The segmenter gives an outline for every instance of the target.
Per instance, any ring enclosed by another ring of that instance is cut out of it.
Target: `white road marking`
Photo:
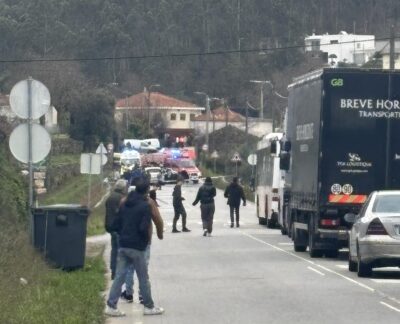
[[[380,304],[381,304],[395,311],[400,313],[400,309],[397,308],[386,303],[381,301]]]
[[[322,276],[325,276],[325,274],[309,266],[307,268],[312,271]]]
[[[400,280],[398,279],[372,279],[370,280],[377,283],[392,284],[400,284]]]
[[[280,242],[282,243],[278,243],[278,245],[287,246],[293,246],[293,243],[285,242]]]
[[[362,283],[352,279],[348,277],[330,269],[318,264],[315,262],[302,257],[291,252],[287,251],[272,244],[266,242],[255,237],[250,234],[249,234],[242,232],[243,235],[247,236],[252,239],[284,253],[288,254],[303,261],[313,265],[330,273],[334,274],[359,286],[370,291],[371,292],[375,292],[375,289],[372,288]]]

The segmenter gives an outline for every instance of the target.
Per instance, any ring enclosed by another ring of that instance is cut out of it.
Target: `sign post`
[[[241,158],[238,152],[237,152],[232,156],[234,157],[230,160],[235,163],[235,176],[238,176],[238,164],[241,163]]]
[[[90,208],[91,200],[91,175],[94,174],[101,174],[102,160],[102,155],[89,153],[90,154],[81,154],[81,159],[80,172],[83,174],[87,174],[89,175],[88,184],[88,208]]]
[[[215,149],[211,155],[211,158],[213,158],[213,161],[214,173],[216,173],[216,161],[219,157],[219,155],[217,151]]]
[[[29,206],[31,238],[33,241],[34,225],[30,209],[34,206],[33,187],[33,163],[41,162],[48,154],[51,147],[51,138],[45,129],[38,124],[33,123],[34,119],[38,119],[46,113],[50,106],[50,94],[48,89],[40,82],[29,77],[28,79],[21,81],[14,85],[10,93],[10,106],[12,111],[19,117],[27,120],[27,124],[21,124],[15,128],[10,136],[9,146],[12,153],[16,159],[28,165],[29,187]]]

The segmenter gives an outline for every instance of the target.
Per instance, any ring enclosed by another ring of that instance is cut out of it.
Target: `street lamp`
[[[209,145],[209,131],[210,113],[210,101],[213,100],[223,100],[223,99],[212,97],[214,98],[210,98],[205,92],[195,92],[195,94],[200,95],[204,95],[206,99],[206,137],[207,153],[208,155]]]
[[[263,119],[264,117],[264,85],[267,84],[272,85],[271,81],[265,80],[250,80],[250,82],[260,84],[260,119]]]
[[[149,86],[148,91],[148,99],[147,97],[148,104],[147,118],[148,124],[147,126],[148,130],[148,134],[150,134],[150,107],[151,103],[150,99],[151,93],[151,89],[154,87],[159,87],[162,85],[158,84],[153,84]]]

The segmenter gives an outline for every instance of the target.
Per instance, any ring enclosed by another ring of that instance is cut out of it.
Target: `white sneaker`
[[[152,308],[144,307],[144,315],[159,315],[164,313],[164,309],[161,307],[155,307],[155,306]]]
[[[121,311],[117,308],[113,308],[107,305],[105,312],[105,313],[107,316],[116,317],[122,317],[126,315],[125,313]]]

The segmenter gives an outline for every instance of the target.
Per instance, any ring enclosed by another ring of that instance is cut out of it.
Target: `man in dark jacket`
[[[246,199],[244,194],[243,187],[239,184],[238,179],[237,177],[234,177],[231,183],[232,184],[229,184],[224,193],[224,197],[228,199],[227,203],[230,207],[230,211],[231,227],[232,229],[234,226],[234,212],[236,215],[236,227],[240,227],[239,220],[239,213],[240,203],[242,199],[243,201],[243,206],[246,206]]]
[[[200,201],[201,216],[203,225],[203,236],[211,236],[212,231],[213,227],[213,218],[215,210],[214,198],[216,195],[216,190],[214,186],[210,177],[207,177],[204,184],[198,190],[196,198],[192,205],[194,206]]]
[[[130,192],[126,200],[121,206],[112,228],[118,232],[119,236],[119,246],[116,276],[112,285],[107,302],[106,314],[110,316],[122,316],[126,315],[117,308],[117,304],[121,293],[121,289],[130,267],[133,267],[136,271],[144,306],[144,315],[154,315],[161,314],[165,311],[159,307],[155,307],[151,294],[151,291],[145,252],[150,242],[150,229],[152,217],[151,205],[149,204],[147,194],[149,190],[149,182],[145,179],[137,180],[135,191]]]
[[[190,232],[190,231],[186,226],[186,218],[187,216],[186,211],[183,205],[183,200],[186,200],[182,196],[181,188],[183,183],[183,179],[179,178],[176,185],[175,186],[173,192],[173,201],[174,213],[175,213],[173,221],[173,226],[172,233],[177,233],[181,232],[177,229],[177,223],[180,217],[181,215],[182,217],[182,232]]]

